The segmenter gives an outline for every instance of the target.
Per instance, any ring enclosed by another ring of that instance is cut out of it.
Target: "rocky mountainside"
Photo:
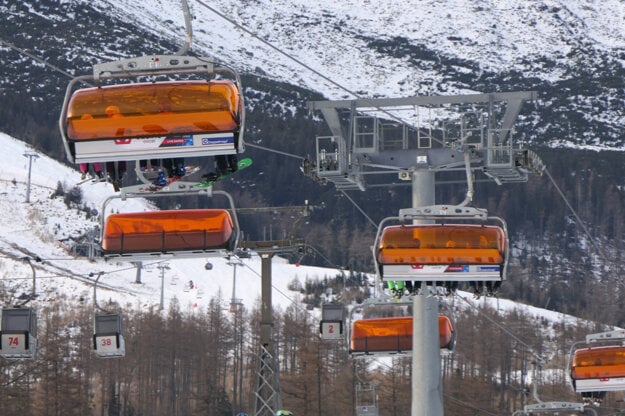
[[[624,202],[622,168],[625,29],[622,23],[625,6],[617,0],[591,4],[581,1],[490,2],[478,5],[461,0],[408,2],[367,0],[312,4],[295,0],[270,2],[235,0],[215,6],[191,0],[194,31],[193,53],[212,56],[231,65],[242,73],[248,112],[247,140],[252,145],[247,150],[256,163],[226,186],[243,206],[301,204],[305,199],[321,208],[299,230],[312,245],[324,248],[322,256],[311,256],[305,261],[362,268],[371,268],[370,246],[375,231],[363,212],[374,222],[411,203],[407,190],[375,190],[347,195],[310,181],[298,172],[301,159],[314,152],[314,136],[326,126],[307,115],[306,103],[310,99],[397,96],[528,90],[537,90],[539,99],[524,108],[517,124],[518,135],[545,160],[550,176],[533,177],[529,183],[509,186],[479,185],[474,203],[508,219],[515,259],[506,295],[618,324],[617,309],[596,307],[593,300],[620,288],[615,280],[621,265]],[[56,125],[65,88],[71,76],[87,73],[93,63],[136,55],[177,52],[184,36],[184,24],[177,0],[126,1],[28,0],[0,4],[0,94],[5,104],[0,107],[0,129],[31,144],[59,160],[65,160]],[[436,192],[444,203],[462,199],[462,185]],[[266,234],[271,220],[242,220],[243,225]]]

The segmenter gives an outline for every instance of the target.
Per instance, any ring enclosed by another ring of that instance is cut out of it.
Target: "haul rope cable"
[[[362,100],[366,100],[366,98],[361,97],[357,92],[353,91],[321,73],[300,60],[282,50],[259,36],[255,33],[251,31],[207,4],[201,0],[195,0],[201,5],[239,29],[243,31],[275,51],[298,64],[324,80],[355,97]],[[377,108],[381,112],[387,115],[391,118],[403,124],[407,124],[406,121],[389,112],[372,104],[371,107]],[[443,143],[438,139],[433,139],[441,144]]]

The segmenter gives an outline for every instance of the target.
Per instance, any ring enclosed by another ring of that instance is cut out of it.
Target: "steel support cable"
[[[294,299],[277,287],[272,283],[272,288],[282,295],[294,305],[299,310],[304,312],[310,316],[313,321],[317,324],[320,322],[313,314],[304,307],[300,306],[300,302]],[[242,265],[248,268],[251,272],[255,274],[260,278],[262,278],[261,274],[260,274],[249,265],[242,261]]]
[[[577,222],[582,228],[589,240],[592,245],[602,257],[607,259],[603,251],[596,243],[585,224],[581,219],[566,197],[557,184],[554,180],[547,168],[545,168],[544,171],[546,173],[552,184],[556,189],[559,194],[562,198],[565,203],[574,216]]]
[[[378,226],[365,212],[344,190],[339,190],[356,208],[373,226],[377,231]],[[272,149],[262,146],[246,143],[246,147],[247,146],[275,153],[302,160],[306,159],[300,156],[299,156],[284,152]]]
[[[201,0],[197,0],[197,2],[215,14],[259,41],[280,54],[298,64],[329,83],[359,99],[364,99],[357,92],[353,91],[316,70],[302,61],[282,50],[259,36],[255,33],[225,15],[216,9],[210,6]],[[410,125],[406,121],[388,111],[374,105],[370,107],[376,108],[381,112],[387,115],[391,118],[405,125]]]
[[[572,213],[576,220],[576,223],[579,224],[582,229],[586,235],[591,244],[596,251],[603,259],[608,260],[608,258],[605,253],[592,236],[589,230],[566,197],[554,180],[547,168],[545,167],[543,171],[546,173],[552,184],[554,186],[566,205]],[[618,277],[618,273],[614,273],[616,274],[616,283],[620,285],[625,287],[625,283],[624,283],[622,278]]]
[[[361,209],[358,205],[344,190],[340,190],[341,193],[350,201],[373,226],[377,231],[378,227],[378,224],[377,224],[365,213],[363,209]]]
[[[481,415],[494,416],[499,416],[498,414],[489,412],[481,408],[471,405],[464,401],[458,399],[446,394],[444,394],[444,398],[445,397],[451,402],[459,406],[461,406],[465,408],[469,408],[480,412],[479,414]]]
[[[69,78],[73,78],[75,76],[54,65],[30,53],[25,50],[18,47],[11,43],[4,40],[0,37],[0,44],[3,44],[14,50],[27,56],[42,64],[51,68],[60,73],[69,77]]]
[[[472,304],[466,299],[462,297],[455,293],[454,296],[460,298],[471,307],[477,311],[477,312],[482,314],[486,319],[512,338],[528,349],[528,352],[533,356],[540,362],[544,362],[544,357],[537,354],[533,351],[533,348],[518,337],[514,333],[498,323],[496,320],[483,313],[478,307]]]
[[[322,74],[302,61],[289,54],[267,41],[263,39],[253,32],[222,13],[216,9],[210,6],[201,0],[197,0],[198,3],[239,29],[243,31],[275,51],[287,58],[295,62],[331,84],[356,97],[361,98],[355,91],[352,91],[328,77]]]
[[[306,158],[301,156],[285,152],[258,145],[252,144],[251,144],[247,142],[245,144],[246,147],[250,147],[259,149],[278,154],[301,160],[305,160]]]

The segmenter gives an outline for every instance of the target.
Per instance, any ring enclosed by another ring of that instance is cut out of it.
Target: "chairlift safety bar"
[[[100,63],[93,66],[93,79],[97,81],[107,78],[149,75],[172,73],[183,73],[187,72],[194,73],[204,72],[211,74],[215,72],[215,68],[214,63],[211,58],[169,55],[150,55],[124,59],[116,61]]]
[[[400,221],[419,219],[444,219],[451,218],[456,219],[487,220],[490,218],[497,218],[495,217],[489,217],[486,209],[472,207],[448,205],[432,205],[429,206],[401,209],[399,211],[399,217]]]

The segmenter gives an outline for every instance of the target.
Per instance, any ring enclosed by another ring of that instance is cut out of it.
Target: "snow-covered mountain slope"
[[[300,0],[284,0],[269,2],[237,0],[215,4],[190,0],[193,17],[195,51],[205,51],[226,62],[235,62],[245,72],[262,72],[270,78],[300,85],[322,93],[332,99],[349,96],[340,86],[368,97],[467,92],[472,87],[451,84],[441,72],[443,61],[454,61],[458,72],[498,72],[519,71],[526,76],[555,81],[567,78],[570,62],[579,49],[588,48],[616,57],[625,47],[625,6],[618,0],[601,2],[552,0],[475,2],[462,0],[428,1],[409,1],[349,0],[338,2],[308,2]],[[184,20],[179,0],[119,1],[97,0],[95,4],[103,10],[111,10],[117,17],[154,30],[182,44],[184,32]],[[339,85],[334,85],[318,75],[323,75]]]
[[[86,257],[72,255],[68,250],[69,240],[83,235],[98,226],[98,218],[87,211],[100,212],[104,201],[115,192],[110,184],[86,182],[80,186],[84,205],[78,209],[68,208],[62,196],[53,196],[60,185],[69,192],[80,180],[80,173],[34,151],[22,142],[0,133],[0,147],[6,151],[0,153],[0,213],[0,284],[3,288],[5,306],[18,302],[16,297],[31,294],[33,273],[29,263],[34,267],[37,298],[33,304],[63,300],[70,302],[93,302],[94,280],[101,274],[96,293],[98,304],[103,307],[110,300],[135,309],[160,307],[161,287],[164,287],[164,309],[176,298],[184,310],[193,311],[202,309],[212,297],[220,296],[226,307],[233,295],[249,309],[257,307],[261,291],[261,260],[255,253],[250,259],[241,259],[236,268],[236,285],[233,293],[235,267],[224,258],[177,259],[165,262],[154,261],[144,264],[140,285],[136,283],[136,267],[129,263],[106,262],[100,258],[90,262]],[[293,304],[303,308],[301,293],[287,289],[296,280],[303,285],[308,279],[313,281],[337,276],[341,271],[334,269],[293,264],[275,255],[272,262],[273,307],[284,309]],[[545,321],[575,323],[577,318],[503,299],[485,298],[478,300],[466,292],[459,292],[460,300],[455,303],[462,309],[487,306],[504,312],[518,309],[524,314]],[[107,212],[133,212],[156,209],[143,198],[125,200],[115,199],[107,205]],[[26,202],[28,189],[29,163],[33,154],[31,172],[30,202]],[[208,260],[212,265],[211,271],[204,268]],[[193,289],[187,284],[193,280]],[[164,275],[164,286],[160,277]]]
[[[308,89],[331,99],[439,95],[480,92],[534,90],[539,97],[534,108],[525,108],[517,128],[529,144],[617,151],[623,148],[625,109],[623,52],[625,48],[625,3],[618,0],[592,2],[587,0],[471,1],[459,0],[431,1],[404,1],[352,0],[329,2],[231,0],[214,4],[199,0],[190,0],[193,32],[191,54],[208,55],[239,70],[244,76],[258,76],[246,92],[280,105],[281,93],[291,85]],[[84,75],[93,63],[146,54],[176,53],[185,41],[185,24],[180,0],[92,0],[38,1],[30,0],[0,5],[0,42],[9,41],[14,48],[0,43],[0,88],[30,95],[33,101],[57,102],[68,81],[68,74]],[[41,59],[55,65],[55,69],[43,67]],[[296,103],[305,111],[306,103]],[[284,82],[278,88],[273,82]]]
[[[99,225],[97,217],[91,216],[89,211],[100,212],[105,199],[115,193],[109,184],[88,182],[81,185],[84,207],[68,209],[63,196],[54,196],[59,184],[68,192],[80,179],[79,173],[43,155],[32,159],[31,174],[30,203],[26,203],[29,165],[30,158],[23,155],[38,154],[23,143],[4,134],[0,134],[0,200],[0,256],[1,281],[6,290],[5,295],[14,290],[14,298],[32,291],[32,271],[26,259],[35,267],[37,301],[50,301],[65,297],[68,301],[89,300],[93,295],[93,281],[101,273],[96,297],[100,304],[112,300],[138,308],[160,306],[162,271],[165,276],[164,305],[166,310],[173,297],[177,298],[183,308],[196,308],[206,304],[210,298],[219,294],[227,304],[232,297],[234,269],[225,258],[206,258],[175,260],[167,262],[145,262],[140,285],[135,283],[136,267],[129,263],[104,262],[101,258],[92,263],[85,257],[77,257],[68,252],[69,240],[83,235]],[[299,293],[287,290],[289,283],[296,279],[303,284],[308,278],[313,280],[336,276],[338,270],[294,265],[276,256],[272,263],[274,291],[272,296],[277,307],[285,307],[295,301],[301,306]],[[236,270],[236,285],[235,296],[249,309],[261,298],[261,260],[256,254],[248,259],[242,259]],[[145,199],[116,199],[107,205],[107,212],[134,212],[154,209]],[[204,268],[208,260],[213,266],[211,270]],[[187,286],[191,279],[194,284],[192,289]],[[166,264],[170,269],[158,268]],[[12,303],[9,297],[4,302]]]

